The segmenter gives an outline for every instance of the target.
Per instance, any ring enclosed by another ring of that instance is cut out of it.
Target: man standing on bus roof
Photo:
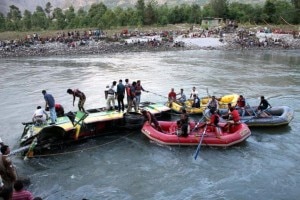
[[[47,93],[46,90],[43,90],[42,93],[44,95],[45,103],[45,108],[49,107],[50,114],[51,124],[55,124],[57,116],[56,117],[55,105],[55,101],[54,97],[50,94]]]

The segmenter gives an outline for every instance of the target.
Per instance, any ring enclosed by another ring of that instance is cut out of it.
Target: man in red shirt
[[[64,109],[62,105],[60,104],[55,104],[55,109],[57,116],[58,117],[60,117],[64,116]]]
[[[171,90],[168,95],[169,102],[177,101],[176,100],[176,93],[174,92],[174,88],[171,88]]]
[[[246,102],[245,98],[241,95],[240,95],[237,101],[236,107],[237,109],[241,109],[242,111],[242,116],[246,115],[245,114],[245,110]]]

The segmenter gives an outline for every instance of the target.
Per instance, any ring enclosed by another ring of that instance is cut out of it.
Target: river
[[[151,92],[142,94],[142,101],[165,102],[167,94],[173,86],[178,93],[181,87],[188,96],[194,85],[201,96],[206,96],[208,92],[217,96],[233,93],[243,94],[251,105],[258,105],[261,94],[265,96],[272,106],[286,105],[292,107],[296,113],[294,119],[288,126],[273,128],[251,128],[252,135],[242,144],[227,148],[202,147],[198,159],[194,161],[193,157],[196,147],[168,146],[161,146],[149,141],[140,131],[132,132],[123,132],[93,139],[71,148],[65,153],[36,158],[25,161],[19,156],[11,156],[19,174],[30,178],[31,182],[28,188],[35,196],[40,196],[47,200],[82,199],[96,200],[101,199],[121,199],[125,200],[146,199],[156,200],[209,199],[229,200],[236,199],[250,200],[281,199],[297,200],[300,196],[300,142],[300,86],[300,51],[240,51],[192,50],[186,51],[71,56],[57,57],[38,57],[1,59],[0,68],[1,75],[0,102],[1,109],[0,122],[0,138],[14,149],[18,149],[18,141],[24,128],[21,122],[30,121],[35,108],[39,105],[44,106],[44,100],[41,91],[45,89],[54,96],[57,102],[62,104],[67,112],[78,108],[72,106],[72,97],[66,93],[68,88],[78,88],[87,95],[86,109],[105,106],[104,92],[105,86],[115,80],[128,78],[132,81],[140,79],[143,87]]]

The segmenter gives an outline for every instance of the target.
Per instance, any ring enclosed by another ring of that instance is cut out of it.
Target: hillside
[[[130,7],[134,6],[137,1],[138,0],[33,0],[1,0],[0,3],[0,12],[6,15],[9,10],[9,5],[14,5],[20,9],[22,13],[23,13],[25,9],[26,9],[32,12],[35,11],[35,10],[37,6],[42,6],[40,7],[45,8],[46,2],[50,2],[53,7],[54,8],[58,7],[64,9],[68,8],[72,4],[76,10],[82,7],[83,8],[88,8],[94,3],[98,3],[103,2],[106,6],[110,7],[114,7],[118,6],[123,7]],[[195,3],[201,5],[203,5],[210,1],[208,0],[156,0],[157,3],[161,5],[166,3],[171,6],[180,4],[185,3],[190,4]],[[266,1],[264,0],[230,0],[231,2],[235,1],[236,2],[256,4],[257,3],[262,3]],[[144,1],[147,2],[147,0]]]

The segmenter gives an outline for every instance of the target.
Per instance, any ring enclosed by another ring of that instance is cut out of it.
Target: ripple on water
[[[106,85],[115,80],[128,78],[132,81],[140,79],[144,88],[159,95],[151,93],[142,93],[142,100],[165,102],[167,94],[173,87],[177,93],[182,87],[188,96],[192,87],[196,86],[200,96],[206,96],[208,92],[220,96],[229,93],[242,93],[252,105],[258,105],[260,95],[265,95],[272,105],[288,105],[294,109],[295,117],[289,126],[270,129],[251,129],[252,135],[243,144],[228,148],[202,147],[198,158],[194,161],[193,157],[196,147],[165,147],[152,143],[138,131],[125,137],[105,137],[92,140],[75,148],[76,153],[43,158],[36,158],[34,162],[26,162],[16,157],[12,158],[20,173],[30,176],[32,183],[29,188],[33,193],[46,199],[170,199],[283,199],[296,200],[299,196],[299,158],[300,149],[298,132],[300,125],[299,104],[299,51],[280,52],[262,51],[258,53],[250,51],[210,51],[199,50],[195,51],[160,52],[156,53],[135,53],[107,55],[92,55],[61,57],[6,59],[0,63],[1,83],[0,93],[2,113],[0,116],[1,138],[13,147],[17,147],[19,138],[23,128],[20,122],[30,119],[36,106],[45,104],[40,90],[45,89],[55,96],[56,101],[62,104],[66,111],[78,109],[72,106],[72,97],[66,94],[66,88],[79,88],[87,95],[86,108],[103,107],[106,103],[103,92]],[[88,146],[98,146],[88,151]]]

